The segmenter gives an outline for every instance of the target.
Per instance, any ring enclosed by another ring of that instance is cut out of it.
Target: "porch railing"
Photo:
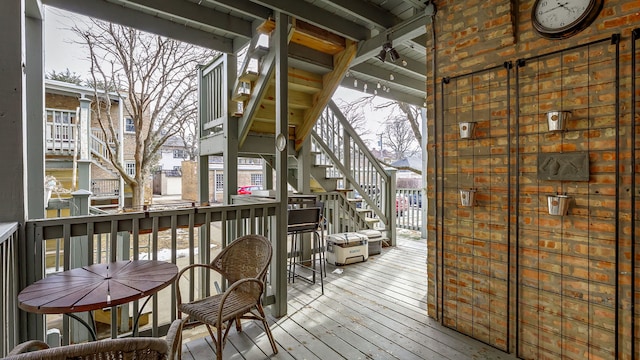
[[[45,122],[45,138],[46,150],[50,152],[72,154],[75,150],[78,128],[76,124],[59,123],[51,122]]]
[[[251,233],[262,234],[275,242],[275,215],[280,205],[276,202],[262,202],[258,204],[220,206],[196,206],[180,209],[125,213],[110,215],[82,216],[28,221],[26,227],[27,241],[35,245],[34,258],[26,259],[25,264],[42,264],[46,252],[62,244],[61,249],[56,251],[58,259],[47,258],[47,268],[35,269],[36,281],[47,272],[55,271],[56,264],[62,264],[60,271],[83,265],[127,259],[155,259],[169,261],[177,264],[179,268],[195,263],[209,263],[218,250],[236,237]],[[175,284],[154,296],[145,309],[151,309],[150,324],[140,329],[142,334],[160,336],[176,316]],[[188,277],[200,279],[198,285],[189,287],[186,297],[190,299],[212,292],[211,283],[201,274],[192,272]],[[274,270],[278,265],[274,254],[270,281],[271,287],[265,299],[265,304],[275,303]],[[129,331],[128,321],[121,321],[118,326],[113,326],[111,336],[116,337]],[[63,342],[68,342],[71,335],[69,320],[62,322],[61,330]],[[32,332],[33,325],[20,324],[28,328],[30,338],[42,338],[43,334]],[[112,311],[111,324],[118,324],[117,311]],[[137,313],[139,303],[133,303],[133,313]],[[125,306],[119,310],[125,314],[129,307]],[[91,249],[84,252],[79,249]]]
[[[18,320],[17,295],[19,278],[18,277],[17,249],[18,241],[18,231],[19,227],[18,223],[0,223],[0,287],[1,291],[0,302],[0,357],[5,356],[18,343],[18,329],[15,325]]]
[[[119,195],[119,183],[120,183],[119,179],[91,179],[91,191],[94,197],[113,197]]]
[[[411,230],[422,230],[422,212],[426,206],[426,202],[423,198],[422,189],[397,189],[396,194],[397,210],[396,227]]]
[[[222,133],[228,117],[227,75],[225,70],[225,56],[220,56],[204,68],[199,69],[199,92],[200,96],[199,103],[200,121],[201,127],[201,137],[218,134]]]

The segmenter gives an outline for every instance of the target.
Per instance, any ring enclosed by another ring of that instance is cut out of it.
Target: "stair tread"
[[[372,209],[364,208],[357,208],[356,211],[360,213],[372,212]]]
[[[330,164],[314,164],[315,167],[320,168],[331,168],[334,166]]]
[[[356,203],[362,202],[363,199],[361,198],[347,198],[348,203],[349,202]]]

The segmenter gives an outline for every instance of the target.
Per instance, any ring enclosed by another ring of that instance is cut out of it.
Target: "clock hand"
[[[558,6],[554,7],[543,12],[537,13],[540,15],[542,15],[553,11],[561,7],[566,8],[566,7],[564,6],[569,4],[569,2],[562,3],[558,2]]]

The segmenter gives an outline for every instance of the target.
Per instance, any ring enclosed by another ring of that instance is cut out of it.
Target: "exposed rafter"
[[[264,20],[274,15],[272,10],[258,4],[252,2],[248,0],[205,0],[205,2],[225,7],[227,9],[242,13],[244,15],[253,17]]]
[[[190,1],[185,0],[171,1],[143,0],[128,0],[129,3],[170,16],[177,17],[188,21],[202,24],[207,26],[225,31],[237,36],[241,36],[248,39],[252,37],[252,26],[251,22],[230,15],[226,13],[220,12],[208,7],[204,7]]]
[[[175,22],[129,9],[123,7],[115,4],[100,0],[43,0],[44,4],[103,20],[139,29],[178,40],[187,42],[214,50],[229,53],[233,53],[233,41],[230,39],[216,36],[208,32],[179,24]]]
[[[425,99],[423,98],[398,91],[392,90],[389,92],[378,91],[380,92],[375,96],[387,99],[400,101],[420,107],[424,107],[424,103]],[[340,86],[354,90],[362,92],[362,87],[355,87],[353,83],[353,78],[345,78],[341,82]],[[363,93],[363,96],[372,96],[372,89],[367,93]]]
[[[379,52],[382,45],[386,42],[389,37],[393,42],[400,43],[415,38],[425,33],[425,26],[430,18],[423,13],[416,15],[389,29],[387,31],[361,43],[358,53],[352,64],[359,64],[373,57]]]
[[[365,2],[361,0],[333,0],[329,1],[323,0],[322,1],[338,8],[345,12],[366,22],[372,23],[381,28],[390,28],[398,22],[389,12],[377,6]]]
[[[369,38],[370,33],[369,29],[309,3],[304,1],[278,0],[252,0],[256,3],[282,12],[294,17],[305,21],[332,32],[353,40],[359,41]]]
[[[363,63],[350,68],[351,73],[359,73],[388,82],[392,82],[397,85],[421,92],[425,91],[426,87],[425,79],[418,79],[414,77],[410,77],[399,73],[393,73],[394,77],[393,82],[389,78],[391,73],[379,67],[377,67],[367,63]]]

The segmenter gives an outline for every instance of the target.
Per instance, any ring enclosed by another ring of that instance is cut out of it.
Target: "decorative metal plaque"
[[[540,153],[538,156],[538,179],[543,180],[585,181],[589,181],[589,161],[588,152],[575,152],[573,153]]]

